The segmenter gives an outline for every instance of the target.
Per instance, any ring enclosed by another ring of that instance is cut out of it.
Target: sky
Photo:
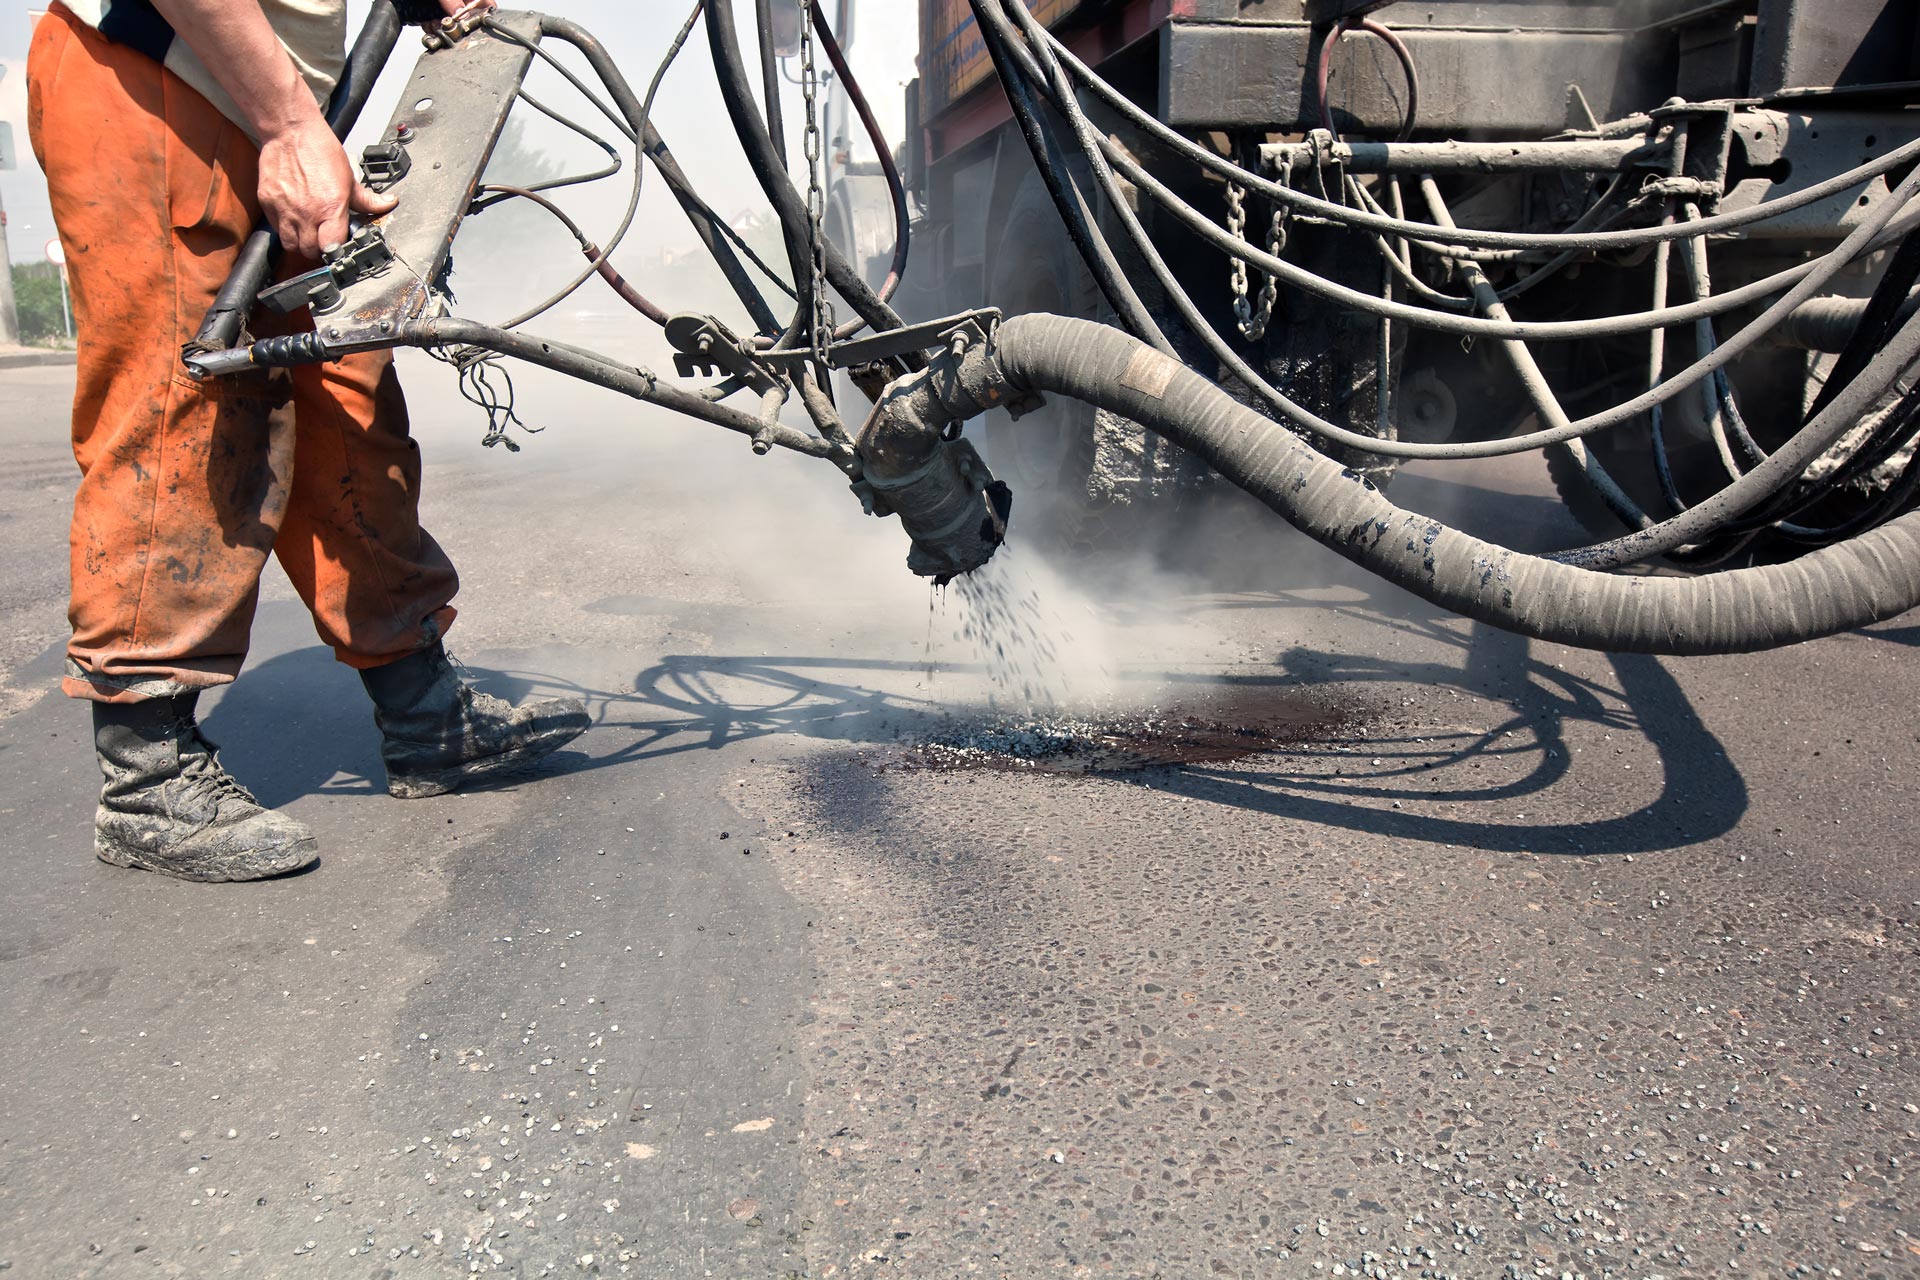
[[[729,217],[763,208],[764,199],[740,155],[715,87],[703,27],[698,27],[663,85],[655,123],[703,195]],[[15,264],[42,260],[44,243],[54,234],[43,181],[28,144],[25,121],[25,60],[30,34],[30,10],[42,9],[44,0],[0,0],[0,121],[11,122],[20,169],[0,174],[0,199],[6,211],[8,248]],[[851,0],[855,7],[851,62],[891,139],[897,143],[904,118],[903,93],[912,76],[916,34],[910,0]],[[673,0],[554,0],[552,10],[575,20],[600,38],[641,92],[691,4]],[[348,146],[352,155],[387,123],[419,47],[404,35]],[[648,181],[639,226],[652,235],[651,245],[632,246],[642,257],[659,250],[682,251],[693,243],[684,220],[656,180]],[[628,194],[624,175],[574,193],[563,202],[591,228],[616,222]],[[529,125],[528,140],[561,159],[593,161],[599,153],[537,117]],[[565,109],[571,93],[551,70],[537,67],[528,88],[548,104]],[[736,0],[736,18],[751,59],[752,0]],[[788,121],[800,119],[799,90],[788,87]],[[350,19],[355,29],[366,8],[365,0],[350,0]]]

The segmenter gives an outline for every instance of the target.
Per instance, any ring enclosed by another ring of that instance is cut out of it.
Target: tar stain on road
[[[1228,691],[1208,699],[1122,711],[1034,714],[953,720],[915,735],[910,741],[870,756],[876,769],[979,770],[1071,775],[1124,773],[1153,768],[1194,764],[1219,764],[1323,740],[1354,727],[1360,716],[1355,708],[1325,694],[1270,688]]]

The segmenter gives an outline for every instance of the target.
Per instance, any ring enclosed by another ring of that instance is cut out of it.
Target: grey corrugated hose
[[[1693,578],[1621,576],[1592,571],[1503,548],[1396,506],[1384,494],[1317,452],[1291,431],[1235,401],[1207,380],[1116,329],[1090,321],[1033,314],[1008,320],[997,331],[997,360],[1008,381],[1019,389],[1072,397],[1121,415],[1193,452],[1320,544],[1437,606],[1530,638],[1599,650],[1674,655],[1735,653],[1768,649],[1838,633],[1899,615],[1920,603],[1920,512],[1906,514],[1868,533],[1784,563]]]

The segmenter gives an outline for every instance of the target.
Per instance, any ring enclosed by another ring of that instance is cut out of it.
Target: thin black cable
[[[480,192],[493,193],[492,198],[475,204],[474,211],[481,211],[509,199],[525,199],[557,219],[575,239],[583,254],[591,261],[598,260],[599,251],[574,220],[556,203],[536,190],[495,184],[479,187]],[[670,318],[668,313],[627,282],[610,261],[598,261],[598,273],[622,300],[656,324],[664,326]]]
[[[894,247],[887,276],[877,292],[882,301],[890,300],[904,279],[911,246],[911,221],[905,185],[887,141],[868,100],[853,72],[818,0],[810,0],[809,9],[813,27],[850,103],[861,120],[877,155],[889,192],[894,214]]]
[[[786,169],[787,149],[779,70],[773,25],[773,7],[775,3],[793,4],[795,0],[755,0],[758,53],[761,67],[763,104],[767,129],[775,151]]]
[[[594,260],[566,286],[542,302],[496,327],[511,330],[557,305],[595,275],[623,240],[633,223],[641,199],[645,149],[639,143],[645,128],[635,128],[622,120],[569,70],[539,47],[514,35],[510,38],[539,52],[621,129],[625,137],[636,145],[630,195],[619,225]],[[696,0],[695,6],[683,23],[669,49],[655,70],[641,110],[641,125],[650,121],[653,102],[664,76],[683,48],[704,5],[702,0]],[[484,24],[485,29],[498,33],[506,29],[489,18]]]
[[[601,169],[581,174],[564,176],[524,186],[525,190],[544,191],[601,180],[618,174],[625,164],[618,150],[610,143],[576,120],[548,106],[522,89],[516,92],[516,97],[540,113],[597,146],[608,155],[608,164]]]
[[[614,108],[597,95],[583,79],[536,42],[529,41],[489,17],[482,20],[481,26],[494,35],[526,48],[555,70],[608,119],[628,142],[635,142],[637,136],[635,131]]]

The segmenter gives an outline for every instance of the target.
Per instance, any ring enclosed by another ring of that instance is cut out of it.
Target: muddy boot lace
[[[257,798],[224,769],[218,760],[217,745],[206,738],[196,726],[190,726],[180,746],[180,770],[177,795],[184,805],[204,805],[215,813],[219,812],[223,802],[234,801],[250,808],[260,808]]]

